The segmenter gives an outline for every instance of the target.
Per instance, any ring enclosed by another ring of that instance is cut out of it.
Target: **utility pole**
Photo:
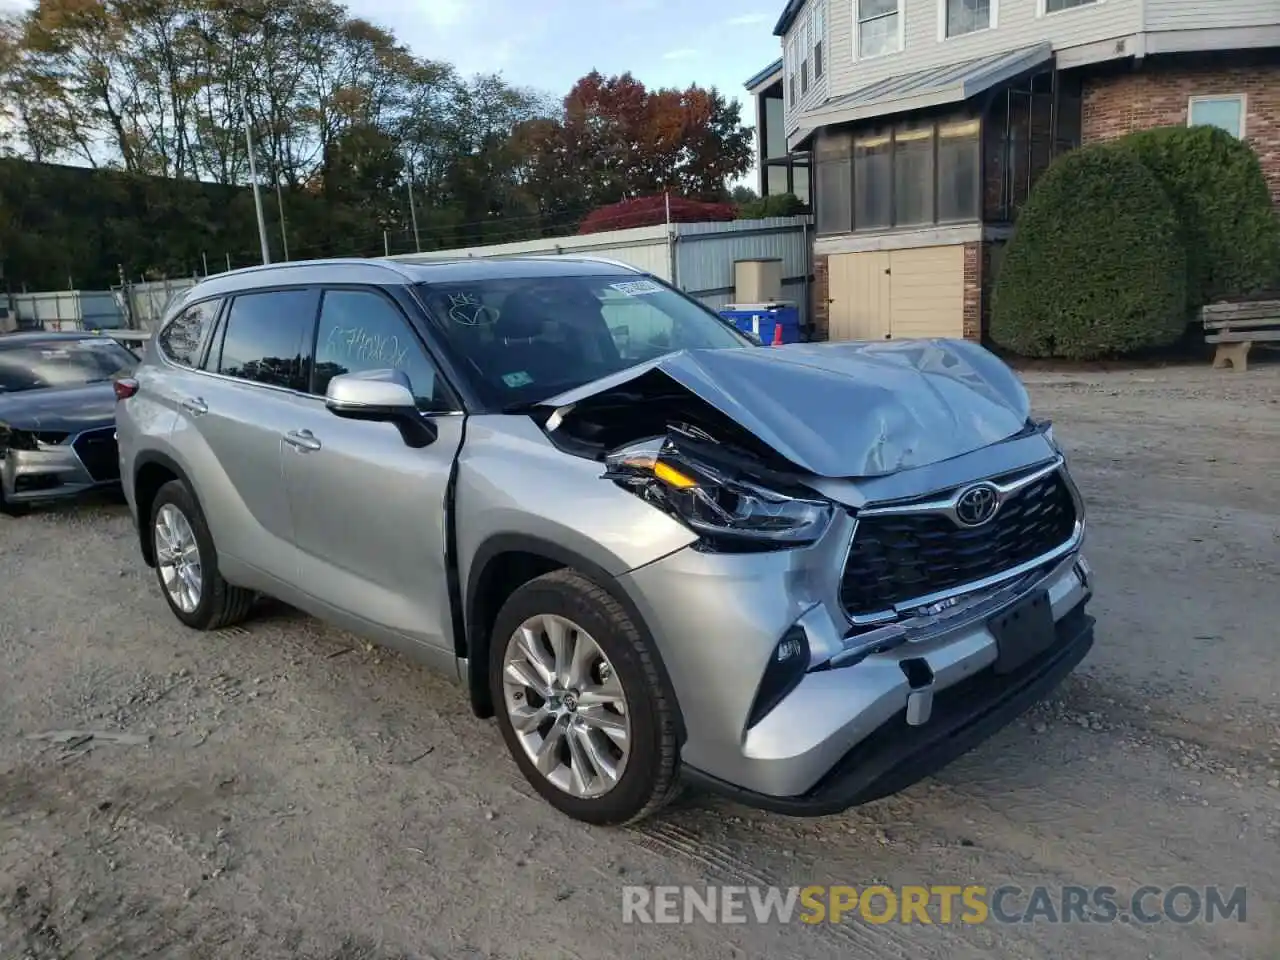
[[[250,119],[247,104],[247,98],[242,97],[242,110],[244,115],[245,133],[249,166],[258,230],[260,239],[262,262],[265,266],[271,262],[270,254],[263,208],[257,175]]]
[[[288,247],[286,223],[283,202],[282,190],[279,176],[277,173],[276,180],[276,185],[278,212],[281,233],[283,257],[286,262],[290,260]]]
[[[412,185],[413,175],[413,169],[411,164],[409,168],[408,187],[408,195],[410,211],[416,251],[421,252],[420,238]]]

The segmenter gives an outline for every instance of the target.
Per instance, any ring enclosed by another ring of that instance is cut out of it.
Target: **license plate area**
[[[1007,674],[1015,671],[1051,647],[1057,637],[1048,590],[1039,590],[1024,598],[1011,607],[989,619],[988,627],[996,641],[997,656],[993,671],[998,674]]]

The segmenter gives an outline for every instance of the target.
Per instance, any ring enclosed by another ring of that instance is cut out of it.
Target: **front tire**
[[[30,506],[26,503],[15,503],[9,500],[6,496],[3,487],[3,481],[0,481],[0,515],[3,515],[15,518],[24,516],[30,512]]]
[[[153,501],[150,519],[150,532],[153,542],[157,576],[164,597],[174,615],[188,627],[204,631],[221,629],[242,621],[248,614],[254,598],[253,592],[228,584],[218,570],[216,550],[206,520],[195,496],[184,482],[176,480],[162,486]]]
[[[490,645],[489,681],[499,725],[506,744],[526,780],[555,808],[574,819],[598,825],[615,825],[638,821],[658,811],[677,791],[678,753],[674,699],[657,667],[653,653],[628,613],[609,592],[577,572],[565,569],[540,576],[517,589],[498,612]]]

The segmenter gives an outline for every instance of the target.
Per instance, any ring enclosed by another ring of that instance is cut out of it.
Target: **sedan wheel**
[[[161,581],[173,604],[184,613],[193,614],[200,605],[203,587],[203,574],[199,547],[191,523],[178,507],[171,503],[164,503],[157,512],[154,527],[155,553]]]
[[[518,742],[537,771],[552,785],[576,799],[593,799],[609,793],[623,776],[631,753],[631,721],[626,696],[612,663],[588,631],[565,617],[546,614],[527,618],[507,641],[502,679],[505,708]]]

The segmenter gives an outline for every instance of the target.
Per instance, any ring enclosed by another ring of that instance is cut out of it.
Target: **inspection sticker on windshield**
[[[66,359],[70,357],[69,351],[62,349],[54,349],[50,350],[42,350],[41,355],[43,359]]]
[[[529,385],[534,382],[532,377],[525,371],[516,372],[504,374],[502,378],[505,384],[511,388],[516,388]]]
[[[660,285],[650,280],[639,280],[610,284],[611,288],[629,296],[639,296],[657,293],[663,289]]]

